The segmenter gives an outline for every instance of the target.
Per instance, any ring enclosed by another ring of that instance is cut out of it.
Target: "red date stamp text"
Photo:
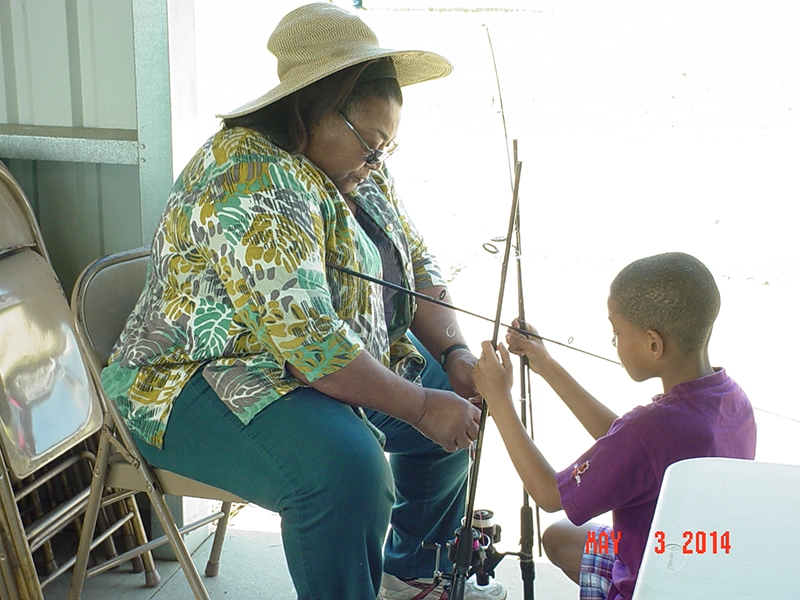
[[[702,531],[684,531],[682,535],[683,540],[682,551],[683,554],[715,554],[722,553],[729,554],[731,549],[730,535],[729,531],[720,532],[714,531],[707,532]],[[666,537],[664,531],[657,531],[653,533],[657,543],[654,549],[656,554],[663,554],[666,550]]]

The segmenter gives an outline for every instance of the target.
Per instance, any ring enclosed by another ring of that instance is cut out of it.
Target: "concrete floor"
[[[279,518],[273,513],[248,504],[232,516],[225,542],[219,575],[214,578],[203,578],[211,599],[248,600],[288,600],[296,598],[284,559],[279,531]],[[157,560],[161,581],[157,588],[144,587],[144,574],[132,572],[130,566],[126,565],[88,580],[85,584],[82,598],[89,600],[192,600],[194,597],[176,562]],[[574,600],[578,598],[578,588],[545,559],[536,559],[535,597],[550,600]],[[506,557],[497,568],[497,579],[507,588],[509,600],[521,599],[523,594],[518,560],[514,557]],[[45,600],[61,600],[67,597],[70,582],[68,575],[57,579],[44,589]],[[202,575],[211,547],[211,536],[194,551],[195,563]],[[516,547],[498,544],[499,551],[516,551]]]

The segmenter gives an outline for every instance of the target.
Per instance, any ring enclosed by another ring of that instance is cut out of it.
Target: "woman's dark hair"
[[[402,92],[396,79],[387,77],[363,80],[358,79],[369,64],[381,61],[391,62],[391,58],[383,58],[343,69],[309,85],[265,107],[244,116],[224,119],[223,128],[247,127],[266,135],[277,145],[288,152],[295,154],[303,152],[308,144],[309,133],[325,115],[338,110],[347,115],[352,107],[367,98],[374,97],[385,100],[393,100],[402,106]]]

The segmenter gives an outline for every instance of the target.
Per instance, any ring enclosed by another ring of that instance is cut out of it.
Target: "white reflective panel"
[[[70,323],[69,307],[48,263],[34,251],[26,250],[0,259],[0,438],[7,461],[18,478],[29,474],[97,430],[101,421],[100,411],[92,394],[87,375]]]

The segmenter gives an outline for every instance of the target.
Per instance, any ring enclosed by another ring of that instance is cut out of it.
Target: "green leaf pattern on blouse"
[[[133,434],[151,444],[161,447],[172,404],[198,368],[224,403],[245,423],[275,400],[302,385],[285,367],[289,362],[311,382],[345,367],[363,350],[404,378],[417,382],[423,366],[422,358],[404,334],[390,346],[379,286],[325,267],[333,263],[380,278],[380,254],[351,214],[335,185],[307,159],[283,152],[263,136],[246,128],[219,131],[197,152],[176,181],[153,239],[147,282],[102,375],[105,388],[118,405]],[[401,204],[388,171],[376,171],[350,196],[389,236],[403,260],[405,285],[419,289],[444,283],[438,268]],[[413,318],[415,303],[400,293],[401,326],[406,329]]]

